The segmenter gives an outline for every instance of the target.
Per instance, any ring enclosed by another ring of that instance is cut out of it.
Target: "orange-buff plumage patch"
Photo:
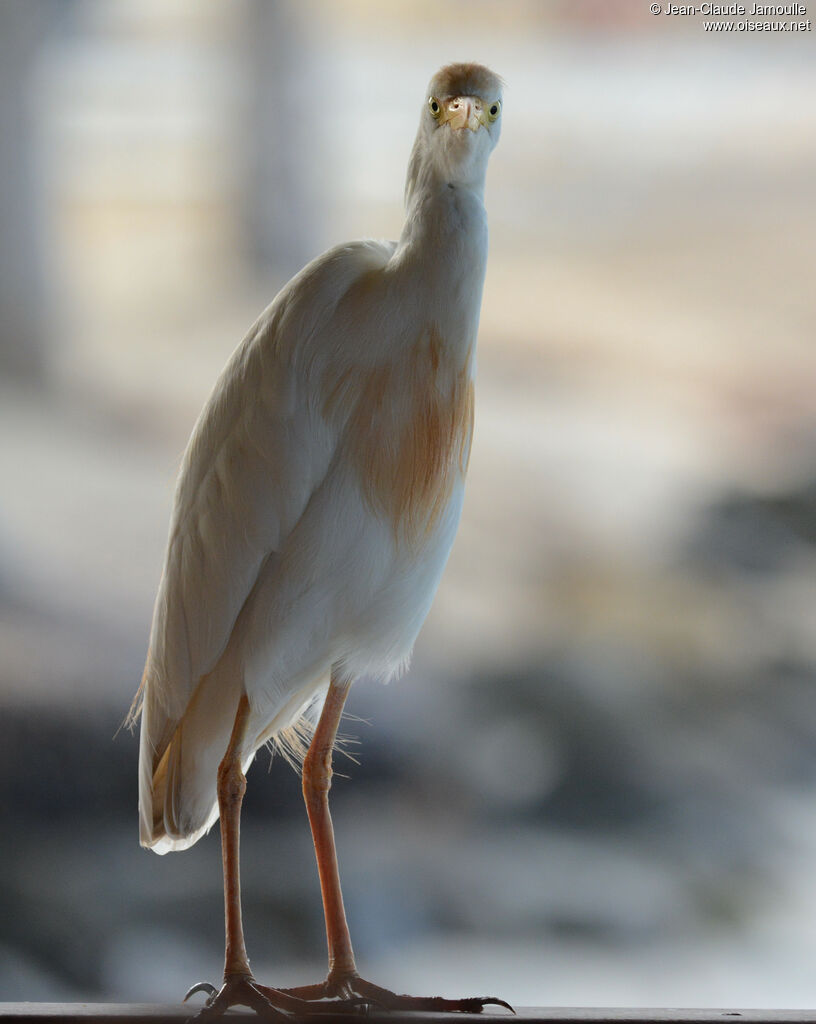
[[[460,365],[453,365],[438,331],[431,327],[397,364],[366,371],[358,391],[350,378],[361,379],[348,371],[338,377],[328,395],[325,410],[330,414],[346,403],[350,393],[359,396],[348,419],[347,435],[350,457],[360,477],[361,487],[371,507],[391,519],[396,536],[415,539],[428,533],[435,525],[451,497],[455,481],[467,471],[473,427],[474,393],[469,357]]]

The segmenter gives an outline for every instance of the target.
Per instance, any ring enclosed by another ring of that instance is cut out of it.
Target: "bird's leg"
[[[225,979],[231,976],[251,976],[243,932],[240,881],[239,847],[240,843],[240,818],[242,803],[246,788],[246,780],[241,767],[240,747],[244,738],[249,711],[248,696],[243,695],[239,704],[228,748],[218,770],[217,785],[221,833],[225,913]]]
[[[330,1004],[344,1009],[353,1009],[362,1003],[388,1010],[411,1010],[431,1012],[458,1012],[479,1013],[486,1004],[500,1005],[514,1012],[508,1002],[494,997],[454,999],[400,995],[360,978],[357,971],[344,909],[333,829],[329,808],[329,795],[332,773],[332,755],[338,728],[350,683],[338,681],[333,674],[319,722],[303,764],[303,792],[313,836],[324,907],[329,955],[329,972],[326,981],[320,984],[278,990],[284,994],[307,1000],[333,999]],[[321,1006],[312,1002],[311,1007]]]
[[[350,686],[348,681],[338,682],[333,674],[318,725],[303,764],[302,787],[314,843],[324,909],[328,948],[329,965],[328,984],[331,989],[341,989],[346,980],[357,975],[355,961],[343,903],[333,828],[329,807],[329,794],[332,776],[332,754],[343,709]]]
[[[217,788],[221,831],[225,911],[225,956],[224,981],[220,991],[206,983],[195,985],[187,993],[185,1000],[198,991],[208,991],[209,997],[205,1006],[195,1017],[199,1020],[207,1020],[221,1016],[231,1005],[249,1006],[268,1019],[280,1021],[287,1019],[287,1010],[296,1010],[298,1001],[281,993],[280,999],[272,1000],[273,990],[260,991],[252,976],[246,950],[242,924],[239,861],[240,815],[246,782],[241,763],[241,750],[249,716],[249,701],[244,693],[239,703],[228,747],[218,769]]]
[[[324,910],[328,946],[329,972],[326,981],[317,984],[284,989],[283,993],[307,1000],[334,998],[332,1005],[338,1006],[338,999],[348,1007],[372,1001],[367,997],[361,997],[353,991],[350,982],[358,977],[342,896],[334,834],[329,807],[329,793],[332,775],[332,754],[343,709],[351,681],[339,681],[333,673],[318,724],[303,762],[302,788],[314,844]]]

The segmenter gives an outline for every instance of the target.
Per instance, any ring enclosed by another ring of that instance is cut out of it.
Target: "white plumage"
[[[250,706],[238,753],[244,771],[259,747],[296,721],[333,678],[347,682],[363,674],[388,679],[405,666],[442,574],[459,520],[472,431],[474,354],[487,252],[486,216],[482,200],[486,167],[500,131],[500,81],[480,65],[450,65],[432,79],[410,161],[406,191],[407,218],[399,242],[360,241],[336,247],[310,263],[283,288],[232,355],[195,427],[179,475],[164,569],[155,609],[141,693],[140,839],[159,853],[187,848],[211,826],[218,814],[216,782],[243,694]]]

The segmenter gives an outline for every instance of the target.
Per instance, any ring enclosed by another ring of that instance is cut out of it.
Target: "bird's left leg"
[[[351,684],[333,673],[319,721],[303,764],[302,787],[313,838],[324,910],[329,958],[329,973],[325,982],[295,989],[285,989],[286,993],[305,999],[320,999],[328,997],[339,997],[359,1004],[362,1000],[350,989],[349,982],[358,976],[343,903],[335,841],[328,800],[332,774],[332,754],[343,709]]]
[[[491,997],[448,999],[440,997],[415,997],[400,995],[362,979],[357,971],[343,903],[333,828],[329,808],[329,793],[332,775],[332,754],[343,709],[350,686],[350,681],[338,679],[333,672],[321,716],[303,765],[303,791],[313,837],[324,908],[329,956],[329,972],[326,981],[320,984],[281,990],[284,994],[307,1000],[331,1000],[330,1005],[350,1010],[364,1003],[384,1009],[441,1012],[453,1011],[479,1013],[486,1004],[502,1005],[512,1011],[512,1007],[503,1000]],[[326,1005],[312,1002],[314,1009]]]

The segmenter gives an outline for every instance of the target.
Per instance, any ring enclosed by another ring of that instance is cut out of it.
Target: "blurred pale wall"
[[[742,746],[786,750],[786,732],[761,700],[783,661],[810,682],[816,658],[814,552],[803,526],[776,558],[777,518],[734,541],[722,502],[799,501],[816,475],[813,260],[816,85],[813,33],[705,33],[701,17],[652,16],[646,3],[210,2],[4,0],[0,10],[4,54],[0,123],[10,125],[3,156],[2,327],[0,554],[0,693],[16,715],[98,715],[111,735],[138,679],[163,548],[174,473],[193,420],[230,350],[283,281],[313,254],[344,238],[398,233],[404,170],[428,77],[440,63],[480,59],[506,77],[505,126],[488,181],[491,251],[480,342],[477,430],[461,536],[418,648],[414,676],[382,693],[361,685],[353,710],[376,721],[363,746],[376,749],[378,729],[415,773],[398,792],[411,814],[410,792],[466,793],[470,826],[500,844],[471,862],[472,901],[495,885],[506,969],[520,1001],[702,1003],[740,997],[790,1005],[809,997],[788,946],[762,977],[727,966],[737,937],[717,938],[721,970],[703,978],[690,950],[716,940],[672,928],[671,967],[638,975],[620,948],[559,958],[558,921],[619,921],[622,904],[581,905],[587,878],[613,857],[538,831],[527,833],[528,862],[487,826],[499,814],[555,816],[562,798],[592,821],[566,740],[574,715],[599,715],[624,746],[601,754],[655,793],[778,789],[782,753],[753,779]],[[793,937],[816,896],[800,877],[815,819],[806,790],[773,805],[777,827],[797,837],[782,866],[760,861],[790,896],[772,910],[755,895],[737,915],[762,958],[781,921]],[[621,860],[627,908],[653,898],[646,931],[677,919],[671,874],[646,898]],[[126,952],[146,945],[117,922],[123,937],[103,979],[79,973],[72,983],[124,995]],[[36,925],[26,946],[13,931],[0,939],[42,989]],[[145,892],[185,868],[138,860]],[[744,878],[727,857],[716,899],[727,903]],[[548,880],[534,927],[521,912],[543,871]],[[422,985],[433,965],[403,952],[400,969]],[[740,542],[771,566],[759,576],[742,573]],[[423,885],[445,877],[445,861],[431,854]],[[711,837],[702,825],[677,846],[700,850]],[[677,725],[690,706],[711,731]],[[531,882],[522,896],[509,883],[529,870]],[[525,700],[555,701],[530,717]],[[685,867],[688,885],[700,891],[700,873]],[[84,805],[81,783],[65,799]],[[437,849],[428,819],[425,849]]]

